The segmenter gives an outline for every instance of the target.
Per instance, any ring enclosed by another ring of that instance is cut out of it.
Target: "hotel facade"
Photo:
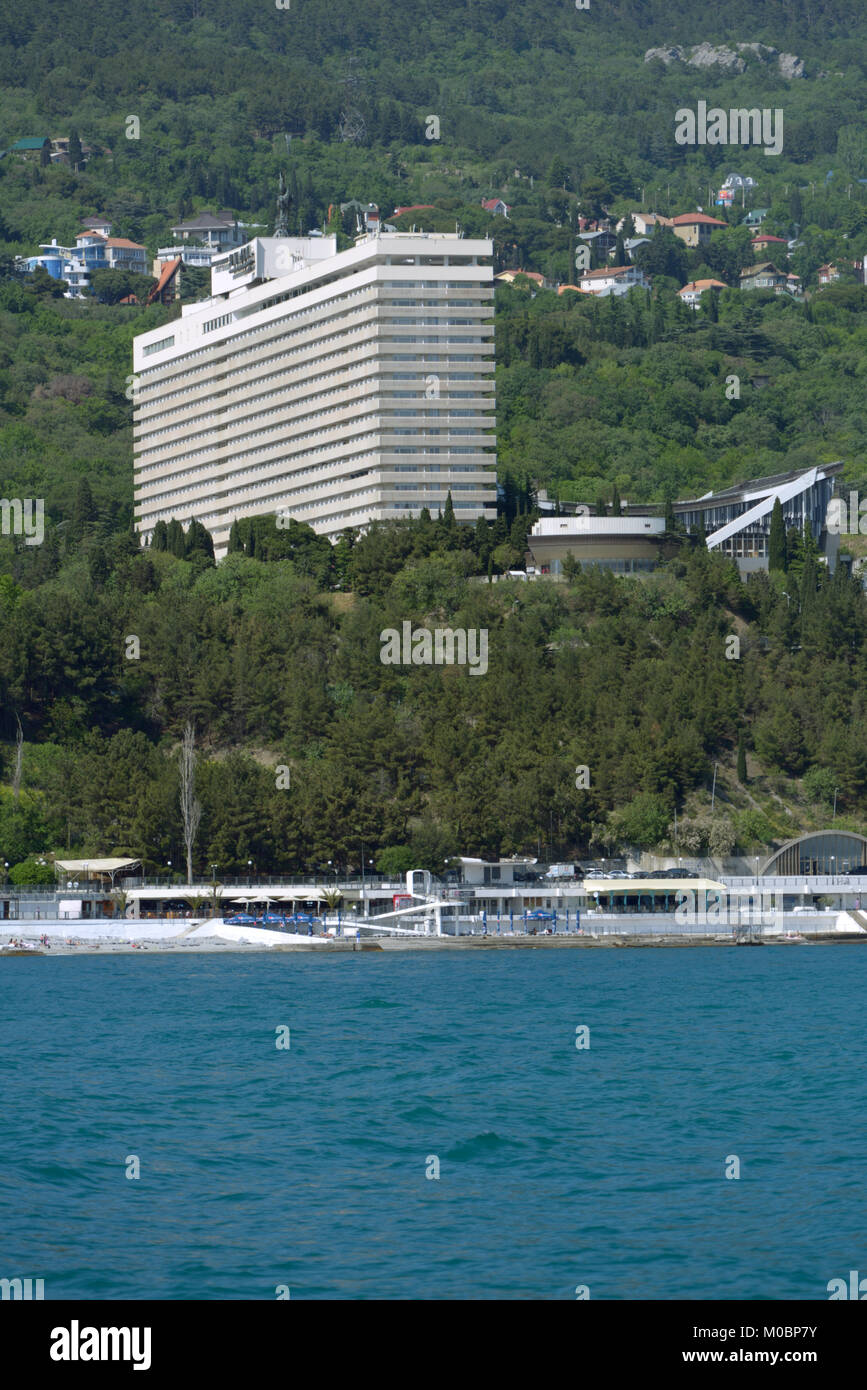
[[[265,514],[293,517],[334,541],[343,529],[441,509],[450,490],[458,521],[496,517],[493,280],[491,241],[425,232],[361,235],[353,248],[337,254],[335,237],[259,237],[213,261],[211,299],[183,307],[181,317],[134,339],[135,400],[134,425],[136,529],[147,543],[158,520],[200,521],[212,534],[218,556],[225,553],[233,521]]]

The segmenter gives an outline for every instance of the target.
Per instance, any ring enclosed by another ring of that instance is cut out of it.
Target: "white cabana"
[[[115,874],[121,870],[134,868],[142,863],[139,859],[131,858],[95,858],[86,860],[60,859],[55,859],[54,864],[55,870],[61,870],[69,876],[80,876],[86,879],[92,876],[110,876],[113,888]]]

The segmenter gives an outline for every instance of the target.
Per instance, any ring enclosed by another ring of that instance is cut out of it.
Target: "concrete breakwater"
[[[17,953],[8,943],[22,941],[22,954],[68,955],[148,951],[181,953],[265,950],[279,952],[308,951],[330,954],[352,952],[533,949],[572,949],[797,944],[867,941],[867,931],[853,913],[818,913],[808,915],[788,914],[777,928],[713,930],[684,926],[672,914],[637,917],[615,916],[594,919],[580,932],[537,933],[477,932],[458,935],[391,935],[347,922],[341,935],[310,935],[226,924],[220,919],[183,924],[168,920],[110,920],[3,923],[7,930],[0,935],[0,959]]]

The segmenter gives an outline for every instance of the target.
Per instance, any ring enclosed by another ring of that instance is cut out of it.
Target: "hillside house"
[[[699,279],[685,285],[678,293],[682,302],[694,309],[701,307],[701,297],[705,292],[715,289],[719,290],[729,288],[724,282],[716,279]]]
[[[755,252],[759,253],[769,250],[776,254],[783,254],[782,248],[788,248],[788,243],[786,239],[776,236],[768,234],[761,234],[752,238],[750,243]]]
[[[633,265],[617,267],[606,267],[588,272],[580,278],[579,287],[583,293],[603,297],[626,294],[631,288],[651,289],[650,281],[641,269]]]
[[[787,273],[780,270],[771,262],[764,262],[743,269],[740,273],[740,290],[769,289],[777,293],[789,292],[789,283]]]
[[[684,241],[686,245],[693,248],[707,245],[714,231],[727,228],[727,223],[703,213],[680,214],[673,218],[671,224],[674,234]]]
[[[9,148],[9,152],[22,158],[37,161],[43,159],[43,151],[47,152],[45,158],[50,158],[51,152],[51,139],[47,136],[39,137],[24,137],[13,143]]]

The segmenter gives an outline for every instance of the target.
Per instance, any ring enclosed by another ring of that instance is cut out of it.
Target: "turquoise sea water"
[[[0,1277],[44,1277],[46,1298],[273,1299],[280,1284],[296,1298],[569,1299],[584,1284],[594,1299],[827,1298],[827,1280],[867,1266],[867,1226],[863,1002],[867,981],[867,948],[792,946],[757,949],[585,950],[266,956],[16,958],[0,961]],[[127,1155],[140,1157],[141,1178],[125,1177]],[[590,1048],[575,1049],[577,1025],[590,1028]],[[291,1029],[288,1051],[274,1046],[279,1026]],[[731,1155],[740,1159],[740,1180],[723,1176]],[[425,1178],[431,1155],[439,1158],[440,1179]]]

